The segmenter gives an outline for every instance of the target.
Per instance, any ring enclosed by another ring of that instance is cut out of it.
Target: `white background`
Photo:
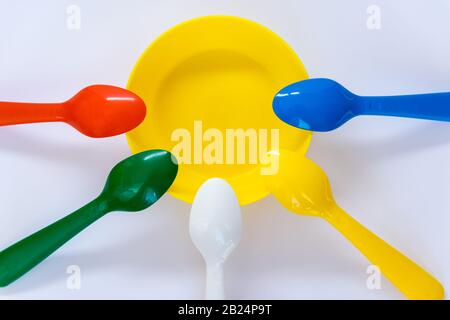
[[[450,91],[450,0],[344,1],[245,0],[77,1],[12,1],[0,0],[0,101],[19,101],[50,102],[67,99],[84,86],[101,83],[124,86],[135,62],[144,49],[163,31],[186,19],[209,14],[226,14],[242,16],[262,23],[283,37],[300,55],[311,77],[332,77],[358,94],[379,95]],[[429,270],[450,289],[450,125],[446,123],[390,118],[368,117],[354,120],[335,132],[314,135],[309,154],[329,175],[338,203],[361,222]],[[0,299],[23,298],[160,298],[199,299],[203,297],[205,268],[200,255],[193,246],[188,235],[189,205],[166,195],[159,203],[141,213],[112,213],[96,223],[16,283],[0,291]],[[234,299],[291,299],[306,298],[403,299],[402,295],[383,278],[381,290],[368,290],[366,286],[368,261],[339,234],[323,221],[290,213],[270,197],[243,208],[244,235],[241,244],[231,257],[226,269],[227,296]],[[0,127],[0,248],[5,247],[71,212],[97,196],[111,167],[130,153],[124,136],[96,140],[85,137],[63,123]],[[82,272],[82,290],[68,290],[66,268],[70,265],[79,265]],[[381,10],[381,30],[369,30],[366,25],[368,5],[377,4]],[[68,30],[66,9],[73,3],[81,8],[81,30]]]

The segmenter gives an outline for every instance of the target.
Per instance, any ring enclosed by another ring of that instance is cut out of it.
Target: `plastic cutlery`
[[[295,213],[314,216],[325,219],[347,238],[351,243],[375,265],[379,267],[382,273],[409,299],[442,299],[444,295],[444,290],[442,286],[436,279],[415,263],[367,229],[341,209],[334,200],[328,179],[322,169],[310,160],[291,151],[284,150],[277,152],[271,152],[269,156],[278,157],[279,169],[276,174],[265,176],[267,185],[271,192],[282,205]]]
[[[392,96],[357,96],[333,80],[322,78],[305,80],[289,85],[276,94],[273,103],[273,110],[279,118],[290,125],[303,129],[315,131],[329,131],[337,128],[354,117],[360,115],[379,115],[445,121],[450,121],[450,93],[439,93]]]
[[[6,286],[17,279],[30,270],[68,241],[94,222],[108,213],[114,211],[128,211],[133,212],[142,210],[147,208],[157,201],[167,190],[173,182],[177,174],[178,166],[169,152],[162,150],[150,150],[131,156],[117,164],[111,171],[107,179],[105,187],[98,197],[86,205],[71,214],[22,240],[0,252],[0,286]]]
[[[239,204],[236,196],[230,185],[224,180],[218,178],[214,178],[206,181],[199,189],[193,201],[190,217],[190,234],[193,242],[202,255],[206,263],[207,272],[206,283],[206,299],[224,299],[225,295],[223,270],[225,262],[230,254],[238,244],[241,238],[241,213]]]
[[[85,88],[69,100],[61,103],[32,103],[10,102],[0,102],[0,126],[41,122],[65,122],[69,124],[85,135],[96,138],[113,136],[127,132],[133,129],[137,126],[144,120],[146,113],[146,107],[142,99],[132,92],[122,88],[106,85],[93,85]]]

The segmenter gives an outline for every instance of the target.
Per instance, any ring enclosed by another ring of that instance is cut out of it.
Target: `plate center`
[[[186,60],[164,78],[153,103],[159,107],[152,113],[158,124],[162,145],[176,147],[184,138],[177,139],[184,129],[190,133],[191,159],[192,169],[212,176],[225,177],[253,169],[255,165],[254,160],[259,158],[259,145],[270,147],[271,130],[276,130],[277,126],[274,122],[275,117],[270,104],[274,93],[274,85],[270,73],[254,60],[239,53],[225,50],[203,52]],[[199,159],[200,145],[203,152],[201,162]],[[200,163],[195,163],[195,152]],[[224,154],[216,155],[220,148]]]

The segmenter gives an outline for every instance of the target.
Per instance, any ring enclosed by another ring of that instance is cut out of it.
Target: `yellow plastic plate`
[[[140,126],[127,134],[128,142],[133,153],[159,147],[176,153],[180,163],[178,177],[169,191],[175,197],[191,203],[197,190],[204,181],[212,177],[224,178],[232,185],[242,206],[264,198],[269,192],[264,184],[258,164],[250,157],[257,152],[258,163],[265,149],[273,149],[277,139],[280,147],[305,154],[309,145],[311,133],[288,126],[276,117],[272,109],[272,100],[277,91],[288,84],[307,78],[307,72],[297,55],[282,39],[270,30],[254,22],[241,18],[226,16],[207,16],[181,23],[163,34],[146,49],[135,66],[126,87],[140,96],[145,102],[148,109],[146,118]],[[239,128],[245,141],[239,147]],[[244,150],[243,157],[239,159],[239,150]]]

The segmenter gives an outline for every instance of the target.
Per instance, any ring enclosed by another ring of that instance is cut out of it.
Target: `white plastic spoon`
[[[241,214],[240,207],[235,192],[225,180],[217,178],[213,178],[206,181],[198,190],[192,205],[190,219],[190,234],[193,242],[202,255],[206,263],[207,272],[206,283],[206,299],[211,300],[225,299],[224,280],[224,275],[223,270],[225,261],[240,241],[241,235]]]

